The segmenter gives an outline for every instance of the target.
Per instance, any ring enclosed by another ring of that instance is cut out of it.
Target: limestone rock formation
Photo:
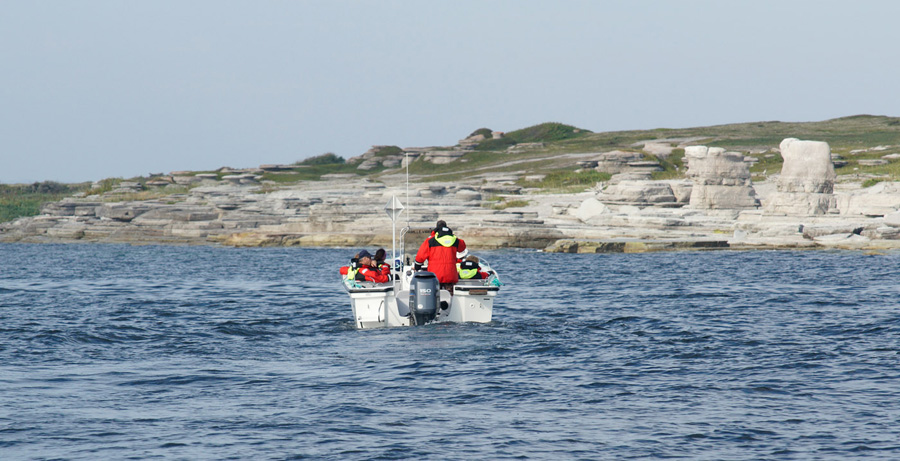
[[[623,151],[611,151],[600,154],[597,158],[597,163],[596,170],[614,174],[629,171],[629,163],[641,161],[643,157],[642,153]]]
[[[821,215],[836,207],[836,202],[833,194],[835,175],[831,157],[830,147],[826,142],[801,140],[794,138],[786,138],[779,145],[784,162],[777,184],[777,190],[765,205],[765,212],[774,214],[797,215]]]
[[[676,197],[671,187],[668,183],[660,181],[646,181],[624,180],[607,187],[599,197],[601,201],[605,202],[635,205],[644,205],[669,203],[673,204],[676,203]]]
[[[726,152],[723,148],[700,146],[690,146],[685,149],[685,158],[688,162],[688,169],[685,175],[693,181],[690,199],[690,207],[698,209],[748,209],[758,207],[759,203],[751,184],[749,166],[744,160],[743,154],[732,152]]]
[[[881,182],[873,186],[852,191],[835,197],[836,205],[841,215],[857,215],[877,217],[889,215],[900,209],[900,183],[894,182]]]

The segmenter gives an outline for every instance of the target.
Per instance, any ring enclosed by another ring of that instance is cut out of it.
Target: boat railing
[[[347,280],[345,277],[342,281],[344,286],[349,292],[354,293],[377,292],[385,292],[393,290],[394,286],[393,282],[379,283],[368,281]]]

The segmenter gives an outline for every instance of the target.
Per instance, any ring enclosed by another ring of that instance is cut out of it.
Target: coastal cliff
[[[406,205],[399,226],[427,227],[442,218],[474,248],[491,249],[511,247],[563,252],[635,252],[692,249],[810,248],[823,247],[870,249],[900,248],[900,184],[889,175],[836,174],[836,168],[847,167],[846,156],[861,155],[854,165],[890,165],[897,160],[900,144],[872,146],[835,154],[827,142],[786,137],[776,145],[739,151],[701,144],[716,143],[716,138],[691,136],[644,139],[612,150],[561,153],[554,143],[545,144],[520,136],[520,142],[504,141],[505,134],[481,129],[452,148],[405,148],[379,146],[341,166],[341,171],[303,180],[310,166],[263,165],[253,169],[222,169],[216,172],[174,172],[140,181],[121,181],[107,190],[93,190],[44,205],[40,214],[0,224],[0,242],[100,242],[142,244],[217,244],[237,246],[390,246],[392,224],[383,207],[395,196]],[[577,190],[545,187],[554,171],[571,170],[570,178],[589,179],[589,184]],[[570,129],[558,137],[571,144],[580,134]],[[407,186],[406,167],[412,172]],[[483,145],[494,150],[477,151]]]

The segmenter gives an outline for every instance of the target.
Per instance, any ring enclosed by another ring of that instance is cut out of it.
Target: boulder
[[[600,216],[611,213],[608,207],[600,201],[592,197],[583,201],[579,207],[575,210],[574,214],[581,222],[589,223],[594,219]]]
[[[891,227],[900,228],[900,212],[894,212],[884,216],[884,224]]]

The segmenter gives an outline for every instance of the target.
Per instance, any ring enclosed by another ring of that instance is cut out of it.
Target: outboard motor
[[[422,271],[414,273],[410,283],[410,300],[409,307],[416,325],[422,325],[434,319],[436,315],[440,296],[440,289],[436,274],[429,272]]]

